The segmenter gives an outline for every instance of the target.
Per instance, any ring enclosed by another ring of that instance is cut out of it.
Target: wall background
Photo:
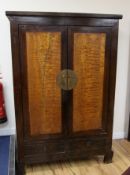
[[[115,98],[114,121],[114,129],[113,138],[123,138],[127,136],[128,120],[130,102],[130,98],[129,81],[130,77],[128,77],[129,73],[130,65],[129,56],[130,58],[130,48],[129,44],[130,40],[130,9],[129,11],[130,4],[129,0],[88,0],[37,0],[39,1],[33,0],[1,0],[0,3],[0,72],[2,72],[3,77],[5,100],[6,107],[8,118],[8,123],[0,125],[0,135],[13,134],[15,133],[15,120],[14,105],[13,94],[12,71],[11,53],[10,36],[10,28],[8,19],[5,15],[5,11],[9,10],[20,11],[43,11],[66,12],[70,12],[103,13],[112,13],[123,14],[123,20],[120,20],[119,32],[118,53],[117,72],[116,93]]]

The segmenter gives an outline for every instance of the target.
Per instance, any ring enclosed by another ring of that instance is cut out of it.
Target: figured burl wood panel
[[[105,48],[106,34],[104,33],[74,33],[74,37],[73,66],[78,78],[78,82],[76,87],[74,88],[73,95],[73,131],[84,131],[96,129],[100,129],[102,126],[102,119],[103,97],[103,93],[104,71]]]
[[[48,134],[60,133],[61,131],[61,93],[59,88],[57,87],[56,82],[56,77],[60,70],[61,66],[61,33],[59,32],[26,32],[26,37],[27,59],[27,67],[28,95],[29,107],[30,129],[31,135]]]

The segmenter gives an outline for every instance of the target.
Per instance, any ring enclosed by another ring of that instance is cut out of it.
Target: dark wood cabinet
[[[94,155],[104,155],[104,162],[112,162],[112,134],[113,112],[115,87],[118,31],[118,25],[119,21],[122,17],[121,15],[91,14],[55,13],[29,12],[6,12],[11,24],[12,59],[13,63],[14,90],[16,118],[17,136],[17,157],[18,175],[24,174],[24,166],[27,164],[50,162],[62,160],[84,159]]]

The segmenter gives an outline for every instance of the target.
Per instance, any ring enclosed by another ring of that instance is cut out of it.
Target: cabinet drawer
[[[47,143],[40,143],[30,144],[30,143],[25,145],[24,150],[25,148],[25,153],[26,155],[31,154],[44,154],[48,153],[52,154],[55,153],[64,152],[65,150],[65,144],[64,142],[52,143],[54,142],[51,142]]]
[[[79,151],[79,153],[82,149],[82,151],[97,150],[97,149],[105,147],[106,141],[105,139],[99,140],[94,140],[88,139],[90,140],[84,139],[86,140],[82,140],[70,141],[67,145],[67,149],[68,153],[70,151],[74,152],[72,151],[77,151],[75,152]]]
[[[50,142],[34,143],[36,144],[32,143],[25,144],[24,148],[26,156],[27,155],[32,154],[30,155],[39,154],[54,154],[68,152],[78,152],[85,151],[96,150],[100,148],[104,148],[106,144],[106,140],[104,139],[96,140],[98,139],[71,139],[73,140],[60,141],[54,142]]]

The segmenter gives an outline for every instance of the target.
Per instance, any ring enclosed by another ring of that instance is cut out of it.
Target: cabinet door
[[[63,126],[64,120],[64,110],[62,110],[63,106],[66,102],[66,98],[64,93],[62,91],[57,85],[56,78],[61,69],[66,69],[67,65],[66,48],[67,48],[66,41],[67,36],[66,33],[66,27],[45,26],[21,25],[19,26],[20,40],[20,46],[21,54],[20,52],[21,70],[22,94],[24,126],[24,137],[33,138],[31,139],[40,138],[60,137],[64,135],[65,131],[65,127]]]
[[[70,127],[70,132],[74,134],[90,134],[98,133],[107,132],[107,115],[108,95],[109,73],[110,50],[111,34],[111,29],[108,27],[87,27],[84,26],[80,27],[69,27],[69,54],[69,68],[73,70],[77,76],[78,81],[76,86],[71,93],[72,95],[72,109],[70,123],[71,129]]]

